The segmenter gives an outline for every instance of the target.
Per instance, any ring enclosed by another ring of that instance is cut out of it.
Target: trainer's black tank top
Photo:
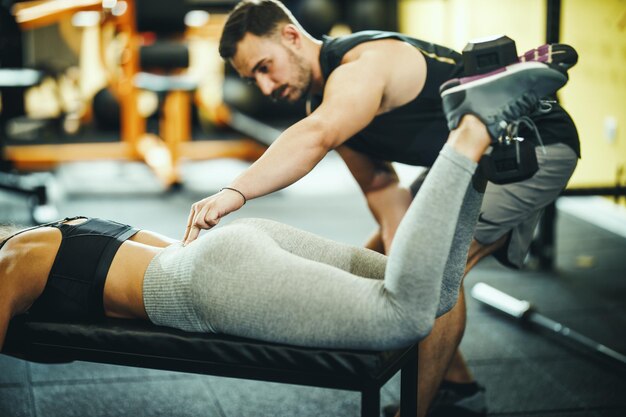
[[[412,165],[429,166],[433,164],[448,136],[447,122],[443,113],[439,89],[440,85],[449,79],[463,76],[462,54],[448,48],[409,37],[398,33],[375,31],[364,31],[337,38],[324,37],[319,59],[324,80],[340,65],[344,55],[353,48],[362,43],[384,39],[396,39],[412,45],[424,55],[427,69],[426,80],[422,92],[412,101],[383,114],[376,116],[368,126],[346,142],[350,148],[379,159],[404,163]],[[580,156],[577,131],[569,115],[557,104],[550,113],[533,118],[540,132],[544,144],[560,142],[566,143]],[[322,101],[322,94],[309,97],[310,107],[313,111]],[[532,133],[520,126],[520,135],[529,137]]]
[[[104,317],[103,295],[105,280],[114,256],[123,242],[139,231],[130,226],[107,220],[79,216],[58,221],[23,230],[12,236],[41,227],[56,227],[62,232],[62,239],[43,292],[30,308],[28,314],[34,317],[47,319],[76,320],[97,320]],[[72,225],[66,222],[82,218],[87,219],[84,223]],[[0,244],[1,249],[8,239]]]

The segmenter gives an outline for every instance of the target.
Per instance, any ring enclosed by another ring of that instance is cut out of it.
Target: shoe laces
[[[537,140],[541,147],[544,156],[546,152],[541,136],[535,123],[530,116],[534,116],[549,113],[552,109],[552,104],[556,102],[553,100],[541,100],[537,101],[533,95],[526,94],[506,108],[503,114],[505,117],[521,113],[525,115],[509,122],[502,121],[501,125],[506,133],[504,139],[507,143],[514,140],[520,142],[525,140],[517,135],[521,124],[533,131]]]
[[[556,104],[556,100],[553,100],[541,99],[538,104],[535,110],[531,115],[532,116],[549,113],[552,109],[553,108],[553,104]]]

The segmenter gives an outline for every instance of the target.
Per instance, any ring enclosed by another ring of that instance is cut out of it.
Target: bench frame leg
[[[417,415],[417,410],[418,398],[417,394],[418,368],[418,347],[417,344],[411,356],[404,365],[401,370],[401,393],[400,404],[402,415],[411,417]]]
[[[380,387],[374,387],[372,388],[368,388],[361,391],[361,417],[379,417],[380,413]]]

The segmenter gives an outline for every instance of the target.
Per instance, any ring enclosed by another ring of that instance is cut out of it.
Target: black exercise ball
[[[104,130],[120,130],[120,106],[117,99],[108,88],[103,88],[95,94],[92,104],[93,116],[97,128]]]
[[[339,21],[340,15],[340,10],[338,4],[332,0],[304,0],[297,6],[294,14],[306,31],[314,37],[319,39],[323,35],[328,34],[334,25]]]
[[[354,32],[366,30],[389,30],[388,20],[388,16],[390,12],[390,5],[385,5],[385,1],[381,0],[361,0],[359,1],[350,2],[348,6],[347,19],[348,24]]]

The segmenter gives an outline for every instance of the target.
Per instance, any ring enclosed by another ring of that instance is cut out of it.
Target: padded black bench
[[[401,369],[401,407],[405,416],[416,416],[417,398],[417,344],[399,350],[382,352],[378,351],[336,350],[308,348],[277,344],[224,335],[185,332],[158,326],[142,321],[109,319],[97,324],[34,321],[26,316],[14,318],[10,324],[2,353],[30,361],[48,363],[63,363],[75,360],[257,380],[357,391],[361,391],[361,417],[380,416],[380,388]]]

